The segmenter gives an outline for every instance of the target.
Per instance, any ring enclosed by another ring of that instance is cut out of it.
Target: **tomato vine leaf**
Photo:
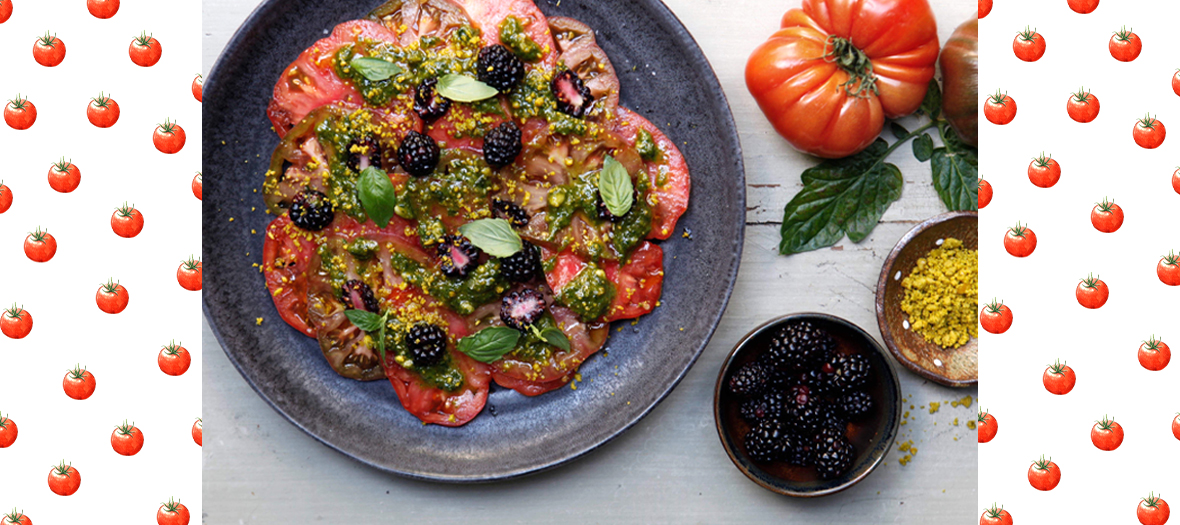
[[[955,131],[943,121],[939,121],[938,130],[944,145],[933,150],[930,158],[934,188],[948,209],[954,211],[974,211],[978,209],[978,158],[977,151],[960,140]]]

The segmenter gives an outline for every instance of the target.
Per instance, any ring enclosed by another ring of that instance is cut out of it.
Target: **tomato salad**
[[[690,184],[687,163],[673,142],[653,124],[619,104],[619,81],[592,28],[570,18],[546,18],[530,0],[390,0],[362,19],[346,22],[302,53],[280,76],[267,112],[280,139],[263,186],[268,212],[278,216],[267,228],[262,273],[280,315],[292,327],[317,340],[330,367],[354,380],[389,380],[405,409],[426,423],[461,426],[482,412],[492,382],[532,397],[567,385],[581,364],[606,344],[611,321],[638,318],[658,306],[663,279],[663,251],[656,241],[669,238],[688,203]]]

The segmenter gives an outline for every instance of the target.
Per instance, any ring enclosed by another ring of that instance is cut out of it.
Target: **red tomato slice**
[[[484,408],[490,387],[491,370],[488,365],[475,361],[456,349],[449,348],[451,358],[465,377],[465,384],[453,393],[431,386],[415,374],[393,361],[391,354],[385,362],[385,371],[404,408],[424,422],[451,427],[460,426],[474,419]],[[448,319],[448,331],[455,340],[468,335],[466,320],[448,311],[440,310]]]
[[[294,328],[314,338],[316,332],[308,325],[307,314],[308,268],[316,249],[316,239],[311,233],[294,226],[287,215],[282,215],[271,222],[267,229],[263,250],[262,268],[268,289],[282,319]]]
[[[422,37],[431,36],[446,39],[455,28],[473,25],[463,9],[450,0],[389,0],[369,13],[368,18],[379,22],[398,35],[400,44],[406,46],[419,41]]]
[[[653,206],[653,224],[649,238],[668,239],[674,231],[677,221],[687,208],[691,184],[688,167],[684,157],[674,143],[654,125],[634,112],[620,106],[615,124],[617,133],[630,145],[635,146],[639,130],[643,129],[650,133],[660,151],[656,159],[646,162],[651,182],[651,190],[658,202]],[[660,184],[661,175],[665,178],[664,183]]]
[[[609,335],[609,325],[601,322],[584,323],[571,311],[563,306],[551,305],[550,310],[556,322],[571,342],[571,351],[565,351],[555,348],[552,356],[544,362],[539,362],[521,359],[509,355],[491,364],[496,377],[513,379],[519,382],[518,386],[528,383],[550,383],[561,379],[575,372],[580,365],[603,346]],[[516,390],[516,386],[508,385],[498,379],[497,383]],[[536,390],[530,387],[525,390]]]
[[[500,386],[514,390],[524,395],[532,397],[540,395],[557,389],[567,385],[572,377],[573,372],[556,380],[545,382],[541,382],[529,381],[513,377],[498,371],[493,371],[492,376],[493,380]]]
[[[541,48],[544,54],[536,63],[551,67],[556,64],[557,48],[549,28],[548,21],[532,0],[455,0],[455,3],[464,8],[470,18],[481,31],[484,45],[502,44],[499,35],[499,24],[509,16],[517,17],[521,22],[527,35]]]
[[[441,149],[459,149],[482,155],[483,149],[483,138],[469,136],[455,137],[457,124],[461,123],[466,127],[470,127],[471,122],[478,120],[480,128],[486,133],[507,120],[511,110],[502,96],[500,102],[504,110],[504,115],[488,114],[482,114],[477,120],[474,116],[476,111],[468,105],[462,104],[453,104],[445,116],[429,125],[426,133],[438,143]]]
[[[634,319],[651,312],[661,296],[664,274],[662,262],[664,256],[659,245],[646,241],[631,253],[628,262],[620,267],[617,261],[609,261],[604,264],[604,270],[608,279],[615,285],[616,293],[605,320],[609,322],[624,319]]]

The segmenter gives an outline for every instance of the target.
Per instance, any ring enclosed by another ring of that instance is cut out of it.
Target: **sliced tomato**
[[[504,373],[497,371],[493,371],[492,376],[493,380],[500,386],[514,390],[524,395],[532,397],[540,395],[557,389],[567,385],[572,378],[573,372],[556,380],[544,382],[529,381],[510,376]]]
[[[482,135],[509,119],[509,109],[502,96],[500,102],[503,109],[503,115],[498,115],[494,113],[477,113],[470,105],[454,103],[446,115],[428,126],[426,133],[438,143],[441,148],[458,149],[476,153],[482,156],[483,140]],[[473,136],[472,132],[477,130],[468,129],[474,126],[478,127],[478,136]]]
[[[291,326],[311,337],[315,337],[315,332],[308,323],[307,315],[308,269],[317,247],[316,236],[293,225],[288,216],[284,214],[271,222],[267,229],[263,250],[262,269],[268,289],[281,318]]]
[[[607,261],[603,268],[608,279],[614,284],[617,292],[605,318],[608,322],[617,320],[637,318],[650,312],[654,309],[661,295],[664,275],[662,249],[658,245],[645,241],[633,251],[628,261],[621,267],[617,261]]]
[[[640,128],[650,133],[660,152],[654,160],[646,161],[651,182],[651,189],[656,201],[653,205],[653,224],[649,238],[668,239],[674,231],[677,221],[687,209],[691,186],[688,166],[682,154],[673,142],[653,124],[639,115],[620,106],[615,124],[616,132],[629,144],[635,147]]]
[[[462,7],[450,0],[390,0],[370,12],[368,19],[379,22],[398,36],[398,41],[403,47],[419,41],[422,37],[431,36],[446,39],[455,28],[473,25]]]
[[[545,53],[536,63],[550,68],[556,65],[557,47],[550,31],[547,19],[532,0],[455,0],[466,12],[476,27],[481,30],[484,45],[502,44],[499,35],[499,24],[510,15],[520,20],[525,32]]]
[[[598,116],[604,116],[608,119],[613,118],[618,105],[619,91],[620,86],[618,77],[609,58],[597,43],[593,29],[575,19],[563,17],[554,17],[549,19],[550,31],[560,51],[557,61],[576,73],[590,91],[595,101],[595,107],[590,113],[592,119],[600,120]]]
[[[510,378],[527,383],[549,383],[557,381],[575,372],[580,365],[603,346],[609,335],[609,325],[601,322],[584,323],[569,309],[559,305],[551,305],[549,309],[556,323],[571,342],[571,348],[568,352],[555,347],[551,356],[543,361],[523,359],[510,354],[491,364],[496,377]],[[497,383],[516,390],[515,386],[505,384],[498,379]]]
[[[416,374],[398,364],[388,355],[384,363],[386,374],[404,408],[424,422],[453,427],[465,424],[475,418],[485,407],[490,386],[491,369],[488,365],[475,361],[450,345],[449,350],[451,358],[465,378],[464,384],[456,390],[449,392],[432,386]],[[448,332],[454,341],[468,335],[466,320],[446,310],[448,317]]]

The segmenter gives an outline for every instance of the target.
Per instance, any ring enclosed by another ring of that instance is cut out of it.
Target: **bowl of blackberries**
[[[896,436],[901,418],[900,384],[894,366],[883,347],[859,327],[843,319],[820,313],[798,313],[776,318],[755,329],[738,343],[723,365],[715,388],[714,411],[718,434],[727,453],[736,466],[753,481],[774,492],[797,497],[819,497],[844,490],[868,476],[883,461]]]

